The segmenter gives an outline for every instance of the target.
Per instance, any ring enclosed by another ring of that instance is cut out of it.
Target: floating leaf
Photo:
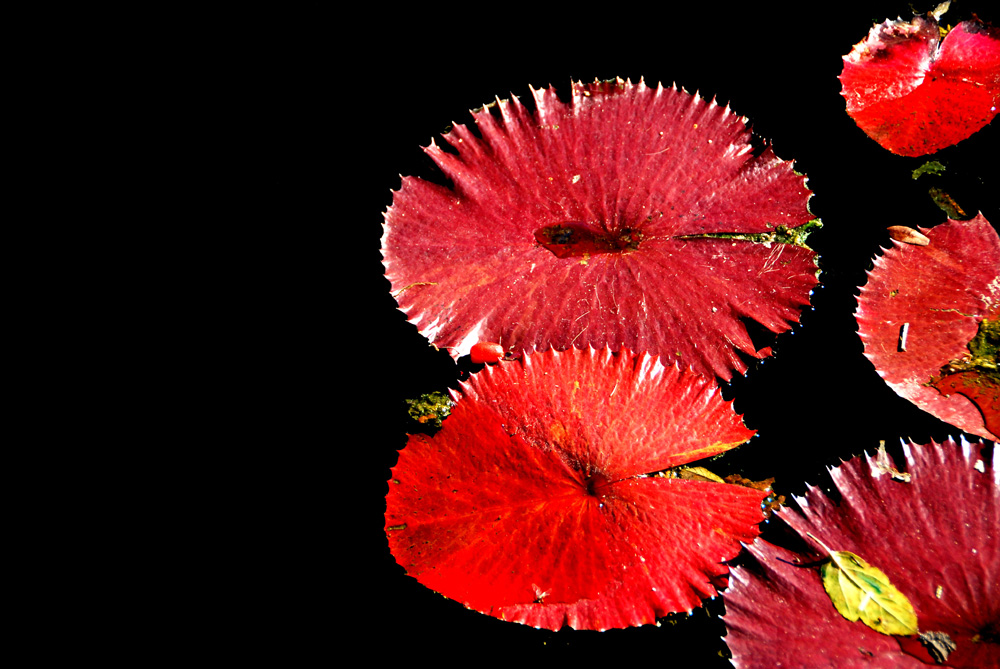
[[[647,624],[670,612],[691,611],[723,585],[728,569],[724,563],[757,535],[765,491],[708,480],[694,480],[657,474],[728,450],[752,437],[711,379],[664,365],[646,355],[574,349],[562,353],[547,351],[484,369],[470,378],[450,416],[434,436],[412,435],[399,456],[386,499],[386,528],[390,549],[400,565],[422,584],[473,609],[506,620],[546,628],[603,629]]]
[[[887,21],[872,28],[867,39],[856,45],[844,59],[844,67],[840,79],[848,113],[863,131],[889,151],[903,156],[919,156],[935,152],[965,139],[988,124],[996,116],[1000,85],[1000,31],[977,21],[966,21],[954,27],[941,42],[938,21],[933,17],[918,16],[909,21]]]
[[[553,89],[533,90],[533,112],[514,96],[473,112],[477,132],[458,123],[444,137],[453,152],[433,143],[425,150],[454,185],[450,189],[407,176],[386,213],[382,249],[386,273],[401,310],[433,344],[458,358],[479,341],[499,342],[511,354],[545,348],[606,347],[645,351],[703,374],[727,379],[748,369],[744,357],[763,359],[772,353],[767,341],[753,342],[749,330],[778,333],[791,329],[818,282],[815,253],[805,245],[808,232],[820,225],[808,210],[809,188],[790,162],[779,160],[769,146],[755,152],[745,118],[681,90],[620,81],[573,85],[569,104],[560,100]]]
[[[897,242],[880,257],[876,257],[867,285],[862,288],[856,314],[865,355],[874,365],[877,372],[895,392],[931,414],[970,433],[993,440],[999,437],[990,425],[997,426],[995,385],[990,382],[996,368],[996,347],[989,334],[1000,319],[1000,237],[981,214],[968,221],[953,220],[920,232],[930,240],[925,246]],[[972,376],[949,377],[961,371],[971,371]]]
[[[976,443],[948,441],[942,444],[902,445],[909,482],[901,483],[882,471],[895,466],[870,456],[855,458],[830,471],[837,495],[833,499],[811,485],[796,502],[801,512],[785,506],[774,515],[800,537],[821,536],[832,547],[849,547],[878,567],[891,583],[904,587],[921,629],[944,633],[954,646],[947,658],[949,666],[975,668],[1000,666],[1000,486],[1000,449]],[[847,619],[834,608],[814,565],[822,554],[810,549],[799,552],[758,539],[748,548],[752,559],[731,571],[730,588],[725,592],[727,640],[736,667],[821,666],[925,667],[935,662],[928,649],[916,636],[889,636]]]
[[[895,635],[912,635],[917,633],[917,617],[908,599],[891,583],[884,573],[850,551],[831,550],[810,534],[828,553],[830,560],[821,567],[820,572],[825,590],[836,608],[846,619],[853,621],[860,620],[873,629],[884,634]]]

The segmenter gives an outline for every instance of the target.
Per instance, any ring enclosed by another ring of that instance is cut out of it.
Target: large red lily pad
[[[546,628],[606,629],[646,624],[670,612],[689,611],[714,594],[729,570],[724,563],[758,534],[762,500],[769,492],[731,484],[650,475],[730,449],[752,437],[711,380],[644,355],[573,349],[562,353],[547,351],[485,369],[463,385],[454,410],[435,436],[411,435],[393,471],[387,498],[386,529],[392,554],[408,573],[426,586],[473,609],[506,620]]]
[[[735,667],[923,667],[936,664],[917,636],[900,637],[880,634],[860,621],[849,621],[836,610],[822,583],[817,563],[827,555],[810,534],[834,550],[851,551],[882,571],[915,608],[920,634],[943,633],[956,647],[947,657],[947,667],[1000,667],[1000,462],[997,451],[975,443],[950,441],[922,446],[904,444],[905,472],[897,472],[889,460],[855,458],[830,472],[842,499],[835,502],[813,486],[797,501],[803,513],[786,508],[776,513],[810,548],[801,552],[758,540],[748,548],[755,561],[732,571],[730,588],[725,592],[727,639]]]
[[[985,326],[1000,319],[1000,238],[982,214],[968,221],[949,220],[944,224],[922,231],[930,241],[926,246],[892,241],[893,246],[876,259],[867,284],[860,293],[856,315],[865,353],[880,375],[895,392],[935,416],[970,433],[996,441],[998,410],[994,376],[983,372],[963,369],[964,362],[971,358],[970,344]]]
[[[975,21],[961,22],[941,40],[938,22],[932,17],[917,16],[910,21],[887,21],[873,27],[867,39],[856,45],[844,59],[844,68],[840,78],[848,113],[863,131],[889,151],[904,156],[926,155],[960,142],[985,126],[996,116],[1000,89],[1000,31]]]
[[[570,103],[561,102],[552,88],[533,91],[534,112],[513,97],[472,113],[481,137],[464,124],[443,135],[452,152],[433,143],[425,149],[454,185],[450,188],[406,177],[385,215],[383,254],[387,275],[401,310],[435,346],[446,348],[457,359],[479,341],[499,342],[507,351],[601,347],[637,349],[726,380],[747,368],[739,354],[763,359],[772,351],[754,346],[744,321],[754,321],[776,334],[790,329],[817,283],[816,257],[804,242],[811,220],[805,179],[767,148],[753,152],[745,119],[714,103],[679,90],[620,81],[573,85]]]

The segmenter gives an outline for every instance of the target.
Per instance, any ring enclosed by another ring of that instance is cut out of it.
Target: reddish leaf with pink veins
[[[867,285],[862,289],[856,314],[865,354],[891,389],[927,412],[971,434],[994,440],[998,439],[997,372],[996,348],[1000,334],[1000,238],[982,214],[968,221],[952,220],[923,232],[929,239],[927,246],[897,242],[880,257],[876,257]]]
[[[917,16],[911,21],[887,21],[873,27],[867,39],[856,45],[844,59],[844,68],[840,78],[848,113],[863,131],[889,151],[904,156],[926,155],[960,142],[985,126],[996,116],[1000,87],[1000,31],[972,20],[960,23],[941,40],[937,21],[932,17]]]
[[[456,407],[435,436],[411,435],[392,473],[387,500],[386,529],[392,554],[408,573],[424,585],[471,608],[502,619],[555,630],[564,627],[599,630],[647,624],[670,612],[693,610],[725,583],[728,560],[757,535],[766,491],[722,483],[650,475],[732,449],[752,436],[710,379],[642,355],[573,349],[563,352],[546,351],[482,370],[463,385]]]
[[[811,485],[803,498],[796,498],[802,514],[786,507],[775,513],[810,547],[800,552],[759,540],[748,548],[754,560],[732,570],[730,588],[725,592],[727,640],[735,667],[924,667],[935,665],[931,648],[945,649],[947,667],[1000,667],[1000,451],[977,443],[949,441],[920,446],[904,444],[905,472],[899,472],[888,458],[857,457],[830,471],[841,498],[836,502]],[[859,620],[849,621],[835,607],[822,582],[818,564],[829,556],[809,534],[833,550],[852,552],[881,571],[915,609],[920,637],[880,634]]]
[[[740,355],[763,359],[772,352],[751,342],[745,321],[754,321],[776,334],[796,323],[817,281],[816,254],[804,244],[807,231],[819,225],[808,211],[806,181],[768,148],[753,152],[745,119],[714,103],[675,89],[652,88],[619,80],[585,85],[574,82],[570,103],[560,101],[552,88],[533,91],[534,112],[513,97],[472,113],[480,135],[460,124],[443,136],[453,152],[432,143],[426,150],[454,185],[450,189],[407,176],[385,216],[383,251],[386,274],[401,310],[435,346],[447,348],[456,359],[480,341],[497,342],[513,355],[534,349],[603,348],[640,350],[726,380],[747,368]]]

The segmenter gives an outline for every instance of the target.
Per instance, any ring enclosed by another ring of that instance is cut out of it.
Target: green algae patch
[[[997,362],[997,350],[1000,345],[1000,321],[985,319],[980,322],[977,334],[968,344],[969,355],[959,360],[953,361],[942,368],[940,377],[932,377],[929,384],[946,396],[957,393],[965,396],[975,404],[982,415],[985,428],[995,435],[1000,434],[1000,373]]]
[[[438,392],[431,392],[420,396],[415,399],[407,399],[408,413],[411,419],[424,426],[431,428],[440,428],[444,419],[449,415],[454,403],[446,393]]]
[[[911,175],[913,180],[916,180],[922,176],[927,175],[938,175],[942,174],[946,171],[946,167],[938,161],[934,160],[925,163],[913,170]]]
[[[944,375],[959,372],[974,371],[991,378],[996,382],[1000,382],[1000,369],[998,369],[998,348],[1000,348],[1000,320],[992,320],[985,317],[979,324],[977,335],[968,343],[969,355],[961,359],[950,362],[941,370]]]

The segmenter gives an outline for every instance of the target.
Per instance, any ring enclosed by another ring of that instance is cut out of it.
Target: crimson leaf
[[[458,358],[479,341],[495,342],[514,354],[541,348],[602,347],[637,349],[726,380],[747,368],[740,355],[765,358],[772,350],[751,340],[745,323],[754,321],[775,334],[790,329],[817,283],[815,253],[804,244],[808,230],[819,225],[808,211],[806,181],[767,147],[755,153],[745,121],[726,108],[682,91],[620,81],[573,85],[570,103],[561,102],[552,89],[533,90],[534,112],[513,97],[472,113],[480,135],[459,124],[444,136],[452,152],[432,143],[426,150],[454,185],[451,189],[406,177],[385,217],[382,257],[399,307],[430,341]]]
[[[920,446],[904,444],[906,481],[893,476],[879,460],[871,457],[855,458],[830,472],[841,497],[838,503],[811,486],[803,498],[795,498],[803,513],[786,508],[775,514],[813,548],[800,553],[758,539],[749,549],[755,562],[733,570],[729,589],[725,594],[727,639],[736,667],[823,666],[922,667],[935,663],[930,653],[946,651],[949,667],[1000,667],[1000,506],[1000,452],[981,444],[949,441]],[[849,621],[836,610],[822,584],[817,562],[825,553],[810,536],[822,538],[824,544],[857,553],[878,566],[914,607],[924,639],[882,635],[858,621]]]
[[[715,593],[729,571],[724,563],[757,534],[766,492],[739,485],[658,475],[665,470],[729,450],[752,436],[709,378],[663,365],[648,355],[577,349],[561,352],[546,351],[484,369],[463,386],[455,407],[436,436],[411,435],[393,471],[387,500],[386,529],[392,553],[409,574],[428,587],[486,614],[543,628],[603,629],[646,624],[669,612],[690,611]]]
[[[876,257],[867,285],[861,290],[856,315],[865,354],[891,389],[927,412],[970,433],[994,440],[998,437],[987,426],[996,424],[996,342],[991,343],[985,333],[998,329],[1000,317],[1000,237],[981,214],[968,221],[952,220],[923,232],[930,241],[926,246],[897,242],[880,257]],[[969,391],[963,390],[965,381],[974,385]],[[952,377],[959,372],[970,372],[962,377]]]
[[[844,59],[844,68],[840,78],[848,113],[863,131],[889,151],[906,156],[919,156],[935,152],[965,139],[988,124],[996,116],[1000,85],[1000,31],[976,21],[961,22],[941,40],[937,20],[933,17],[918,16],[909,21],[886,21],[872,28],[867,39],[857,44]]]

